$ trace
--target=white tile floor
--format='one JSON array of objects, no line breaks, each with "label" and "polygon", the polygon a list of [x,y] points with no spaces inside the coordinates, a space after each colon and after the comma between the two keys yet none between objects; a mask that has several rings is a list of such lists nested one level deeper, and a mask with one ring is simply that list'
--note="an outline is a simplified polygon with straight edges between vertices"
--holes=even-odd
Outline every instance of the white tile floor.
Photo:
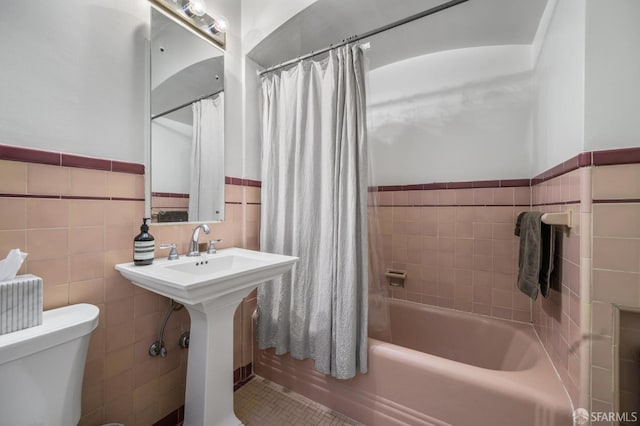
[{"label": "white tile floor", "polygon": [[236,391],[234,397],[234,407],[236,415],[246,426],[285,426],[289,425],[302,426],[328,426],[361,425],[361,424],[345,416],[274,383],[257,376],[255,378]]}]

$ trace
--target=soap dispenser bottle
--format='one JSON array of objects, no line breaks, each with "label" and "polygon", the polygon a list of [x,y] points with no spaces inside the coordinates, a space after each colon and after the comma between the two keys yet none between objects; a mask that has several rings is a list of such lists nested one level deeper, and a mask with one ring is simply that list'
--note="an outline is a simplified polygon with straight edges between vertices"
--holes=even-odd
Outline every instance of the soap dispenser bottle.
[{"label": "soap dispenser bottle", "polygon": [[143,223],[140,228],[141,232],[134,239],[134,248],[133,259],[135,265],[149,265],[153,263],[155,244],[154,237],[148,233],[149,227],[147,222],[151,218],[143,218]]}]

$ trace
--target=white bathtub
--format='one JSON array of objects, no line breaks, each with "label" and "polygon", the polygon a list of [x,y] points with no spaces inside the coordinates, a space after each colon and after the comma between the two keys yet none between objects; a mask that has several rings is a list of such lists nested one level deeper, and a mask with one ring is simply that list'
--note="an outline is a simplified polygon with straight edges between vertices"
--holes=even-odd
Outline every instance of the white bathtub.
[{"label": "white bathtub", "polygon": [[409,302],[391,300],[390,305],[392,343],[369,338],[369,372],[347,381],[336,380],[315,371],[311,360],[299,361],[288,356],[276,356],[272,350],[254,351],[254,366],[256,374],[278,383],[370,426],[414,425],[495,426],[572,426],[570,402],[541,345],[536,337],[531,325],[501,320]]}]

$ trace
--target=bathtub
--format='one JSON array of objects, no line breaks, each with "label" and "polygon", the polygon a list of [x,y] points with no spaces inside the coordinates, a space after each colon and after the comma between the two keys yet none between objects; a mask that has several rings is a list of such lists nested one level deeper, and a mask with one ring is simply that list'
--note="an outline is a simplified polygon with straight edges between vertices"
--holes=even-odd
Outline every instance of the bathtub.
[{"label": "bathtub", "polygon": [[254,350],[254,366],[256,374],[289,388],[369,426],[418,425],[491,426],[572,426],[571,403],[530,324],[507,321],[404,301],[390,300],[390,309],[392,342],[369,337],[369,372],[345,381],[326,376],[314,370],[312,360],[299,361],[287,356],[276,356],[272,350]]}]

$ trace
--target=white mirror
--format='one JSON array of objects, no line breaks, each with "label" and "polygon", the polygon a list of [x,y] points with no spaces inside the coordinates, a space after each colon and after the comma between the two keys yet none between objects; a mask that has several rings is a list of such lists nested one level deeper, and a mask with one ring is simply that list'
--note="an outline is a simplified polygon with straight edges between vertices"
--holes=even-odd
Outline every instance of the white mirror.
[{"label": "white mirror", "polygon": [[171,18],[152,7],[151,16],[151,157],[150,172],[152,222],[204,222],[224,220],[224,52]]}]

